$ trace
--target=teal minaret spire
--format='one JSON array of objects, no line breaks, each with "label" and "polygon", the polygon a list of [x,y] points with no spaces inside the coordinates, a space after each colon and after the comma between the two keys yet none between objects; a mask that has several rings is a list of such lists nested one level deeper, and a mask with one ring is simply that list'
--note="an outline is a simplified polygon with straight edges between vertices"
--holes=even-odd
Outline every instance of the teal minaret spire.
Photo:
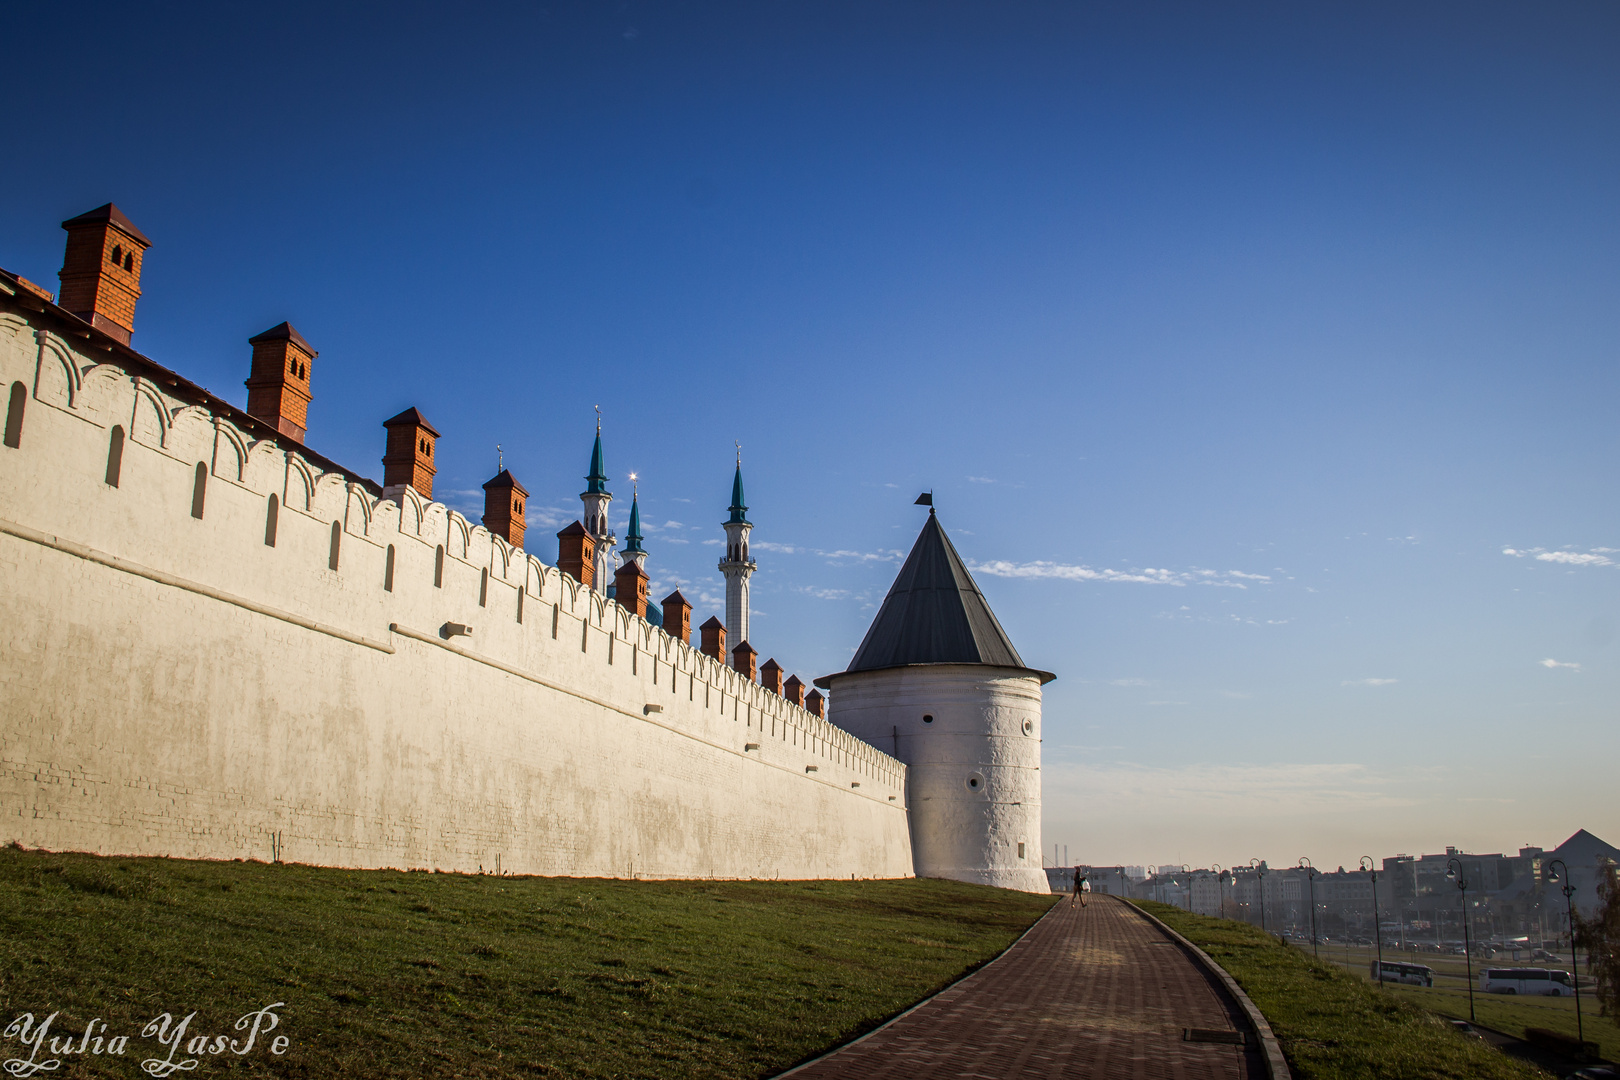
[{"label": "teal minaret spire", "polygon": [[606,482],[608,478],[604,471],[603,454],[600,426],[600,418],[598,418],[598,427],[592,454],[589,474],[586,478],[588,482],[587,494],[607,494]]},{"label": "teal minaret spire", "polygon": [[583,528],[596,540],[593,588],[605,595],[614,570],[614,546],[616,538],[609,525],[609,506],[613,497],[607,490],[602,448],[600,407],[597,405],[596,433],[591,460],[587,491],[580,495],[584,508]]},{"label": "teal minaret spire", "polygon": [[739,442],[729,516],[723,524],[726,537],[726,553],[718,565],[726,580],[726,629],[729,642],[740,644],[748,640],[749,624],[749,580],[757,565],[749,553],[749,537],[753,524],[747,520],[741,472],[741,455]]},{"label": "teal minaret spire", "polygon": [[[633,561],[644,568],[647,557],[647,553],[642,545],[643,538],[639,512],[639,494],[638,483],[634,491],[627,532],[627,544],[620,552],[621,565]],[[630,478],[634,484],[637,479],[636,474],[632,473]]]},{"label": "teal minaret spire", "polygon": [[729,507],[730,515],[727,524],[736,523],[747,523],[746,512],[748,508],[744,499],[743,483],[740,465],[740,446],[739,457],[732,490],[731,503]]}]

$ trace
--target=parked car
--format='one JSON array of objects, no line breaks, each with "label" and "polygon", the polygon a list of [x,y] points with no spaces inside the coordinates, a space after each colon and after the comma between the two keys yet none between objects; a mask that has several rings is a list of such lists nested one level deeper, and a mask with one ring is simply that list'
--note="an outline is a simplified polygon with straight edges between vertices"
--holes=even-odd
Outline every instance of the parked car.
[{"label": "parked car", "polygon": [[1484,970],[1480,976],[1480,989],[1487,993],[1545,996],[1565,996],[1574,994],[1574,983],[1569,972],[1540,968],[1497,968]]}]

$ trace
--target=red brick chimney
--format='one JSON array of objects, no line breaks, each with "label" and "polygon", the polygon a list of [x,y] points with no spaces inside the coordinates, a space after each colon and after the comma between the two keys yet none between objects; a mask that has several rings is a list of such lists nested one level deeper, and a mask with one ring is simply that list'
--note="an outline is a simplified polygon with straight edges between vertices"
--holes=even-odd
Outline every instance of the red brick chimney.
[{"label": "red brick chimney", "polygon": [[804,683],[795,675],[787,678],[782,694],[792,704],[803,707],[804,702]]},{"label": "red brick chimney", "polygon": [[818,689],[812,689],[805,698],[804,706],[807,711],[819,718],[824,718],[824,697]]},{"label": "red brick chimney", "polygon": [[384,422],[387,435],[385,454],[382,460],[385,468],[383,485],[385,497],[397,494],[408,486],[426,498],[432,498],[433,478],[435,474],[434,449],[439,433],[416,408],[412,407]]},{"label": "red brick chimney", "polygon": [[700,652],[724,664],[726,655],[726,626],[716,617],[712,617],[700,626],[701,641]]},{"label": "red brick chimney", "polygon": [[249,390],[246,412],[274,427],[282,434],[300,442],[305,441],[308,405],[311,399],[309,364],[318,355],[287,321],[248,340],[253,347],[250,375],[244,384]]},{"label": "red brick chimney", "polygon": [[528,492],[512,475],[508,470],[502,470],[498,475],[483,485],[485,496],[485,510],[481,522],[493,533],[500,536],[514,547],[521,548],[526,527],[524,512]]},{"label": "red brick chimney", "polygon": [[141,294],[139,283],[144,252],[151,242],[111,203],[61,223],[68,234],[64,263],[59,275],[61,283],[61,306],[127,346],[130,340],[136,304]]},{"label": "red brick chimney", "polygon": [[557,534],[559,542],[559,554],[557,564],[561,570],[588,588],[594,585],[594,568],[595,540],[577,520]]},{"label": "red brick chimney", "polygon": [[762,686],[780,696],[783,690],[782,667],[772,658],[767,660],[760,670],[760,682]]},{"label": "red brick chimney", "polygon": [[615,574],[615,601],[621,606],[640,617],[646,617],[648,598],[648,575],[636,560],[633,559],[619,567]]},{"label": "red brick chimney", "polygon": [[690,642],[690,616],[692,607],[677,589],[662,601],[663,628],[667,634],[684,643]]},{"label": "red brick chimney", "polygon": [[732,668],[742,674],[751,682],[755,680],[757,651],[748,642],[743,641],[732,649]]}]

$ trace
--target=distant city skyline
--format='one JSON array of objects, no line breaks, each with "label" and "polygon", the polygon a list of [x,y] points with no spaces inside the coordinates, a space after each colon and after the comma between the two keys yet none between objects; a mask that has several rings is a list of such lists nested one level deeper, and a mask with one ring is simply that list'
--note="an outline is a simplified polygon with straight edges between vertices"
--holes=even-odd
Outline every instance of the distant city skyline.
[{"label": "distant city skyline", "polygon": [[739,440],[753,531],[752,644],[807,680],[846,665],[927,514],[910,503],[924,489],[1025,662],[1059,675],[1044,691],[1044,842],[1092,864],[1310,857],[1324,867],[1451,844],[1479,852],[1556,845],[1578,829],[1620,838],[1612,775],[1620,750],[1620,499],[1616,498],[1620,128],[1620,11],[1604,4],[1273,7],[885,5],[663,7],[634,4],[371,15],[296,4],[268,12],[78,4],[11,13],[16,39],[74,42],[74,77],[63,78],[48,49],[14,54],[15,145],[39,152],[39,167],[12,169],[0,211],[0,265],[56,290],[64,219],[112,200],[150,237],[132,346],[242,405],[251,336],[288,319],[316,350],[308,445],[350,468],[380,479],[384,419],[417,405],[441,433],[436,494],[476,520],[498,454],[529,491],[527,548],[549,562],[580,505],[599,403],[614,527],[623,536],[635,471],[654,598],[679,585],[703,619],[724,612],[718,558]]}]

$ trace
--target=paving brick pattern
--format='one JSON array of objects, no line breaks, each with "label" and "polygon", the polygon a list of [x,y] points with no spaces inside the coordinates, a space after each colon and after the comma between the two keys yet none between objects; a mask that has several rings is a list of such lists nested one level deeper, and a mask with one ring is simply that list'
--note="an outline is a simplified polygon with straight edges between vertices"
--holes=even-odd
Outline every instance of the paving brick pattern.
[{"label": "paving brick pattern", "polygon": [[1121,900],[1098,895],[1082,910],[1062,901],[1002,958],[927,1002],[895,1023],[791,1074],[794,1080],[883,1080],[887,1078],[1099,1078],[1134,1080],[1227,1078],[1260,1080],[1266,1075],[1258,1052],[1236,1046],[1182,1041],[1183,1028],[1247,1030],[1239,1007],[1191,956]]}]

